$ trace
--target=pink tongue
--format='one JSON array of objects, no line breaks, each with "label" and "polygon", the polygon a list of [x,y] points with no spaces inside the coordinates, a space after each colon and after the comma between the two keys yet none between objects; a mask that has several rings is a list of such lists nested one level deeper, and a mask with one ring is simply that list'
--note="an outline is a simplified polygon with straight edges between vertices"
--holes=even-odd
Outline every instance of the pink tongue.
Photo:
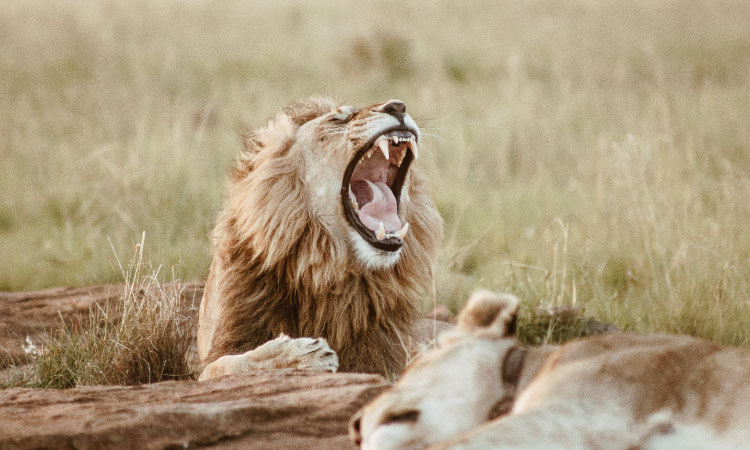
[{"label": "pink tongue", "polygon": [[363,224],[370,229],[376,231],[382,222],[387,233],[391,233],[401,229],[401,223],[397,213],[397,203],[394,195],[386,183],[382,182],[372,183],[367,181],[368,186],[372,189],[373,200],[361,207],[359,217]]}]

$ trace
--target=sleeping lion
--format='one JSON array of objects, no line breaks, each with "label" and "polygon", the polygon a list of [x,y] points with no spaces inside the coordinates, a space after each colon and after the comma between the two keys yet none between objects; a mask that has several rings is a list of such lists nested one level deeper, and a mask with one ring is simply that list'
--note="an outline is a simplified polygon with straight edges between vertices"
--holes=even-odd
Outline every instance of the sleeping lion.
[{"label": "sleeping lion", "polygon": [[439,347],[415,360],[392,389],[383,393],[355,415],[350,425],[350,436],[364,450],[449,449],[477,450],[496,449],[550,449],[667,450],[750,449],[750,350],[723,347],[687,336],[655,334],[645,335],[618,333],[576,340],[560,346],[521,347],[513,336],[518,303],[516,297],[481,291],[474,294],[460,315],[456,329],[441,336]]},{"label": "sleeping lion", "polygon": [[444,328],[418,318],[424,297],[431,292],[437,252],[442,236],[442,222],[424,178],[412,167],[419,156],[420,130],[401,101],[392,100],[362,108],[337,105],[328,99],[314,98],[287,106],[263,127],[249,134],[230,180],[226,201],[213,233],[213,258],[199,312],[198,351],[204,368],[201,379],[258,368],[294,367],[305,369],[359,371],[394,375],[399,374],[412,350],[426,340],[432,328]]}]

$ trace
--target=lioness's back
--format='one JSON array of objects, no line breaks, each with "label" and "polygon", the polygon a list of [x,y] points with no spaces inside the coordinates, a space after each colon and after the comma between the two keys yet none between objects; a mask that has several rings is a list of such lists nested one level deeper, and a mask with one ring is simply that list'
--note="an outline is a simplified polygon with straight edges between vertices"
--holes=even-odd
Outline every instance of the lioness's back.
[{"label": "lioness's back", "polygon": [[564,385],[576,384],[581,387],[581,395],[591,395],[596,386],[600,386],[604,393],[619,391],[627,393],[633,405],[636,420],[642,420],[659,411],[667,409],[675,413],[675,417],[690,420],[698,419],[712,423],[718,427],[725,427],[731,421],[750,424],[749,419],[730,414],[738,404],[745,404],[750,412],[750,349],[729,348],[689,336],[658,334],[613,333],[613,334],[591,337],[567,343],[552,353],[537,376],[537,383]]}]

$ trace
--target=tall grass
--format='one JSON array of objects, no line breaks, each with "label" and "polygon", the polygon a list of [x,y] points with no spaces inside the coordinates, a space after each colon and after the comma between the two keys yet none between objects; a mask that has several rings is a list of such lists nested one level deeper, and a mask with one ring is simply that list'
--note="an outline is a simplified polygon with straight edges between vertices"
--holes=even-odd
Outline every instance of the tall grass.
[{"label": "tall grass", "polygon": [[183,316],[180,306],[179,285],[173,284],[167,288],[158,282],[158,270],[146,273],[148,266],[143,260],[143,238],[136,248],[134,258],[126,268],[120,266],[125,280],[123,295],[118,302],[91,306],[87,318],[69,325],[63,324],[61,329],[55,331],[31,357],[34,375],[25,384],[47,388],[67,388],[85,385],[133,385],[175,379],[191,378],[193,374],[189,362],[189,352],[192,341],[192,324],[189,317]]},{"label": "tall grass", "polygon": [[529,311],[539,306],[576,305],[597,318],[632,330],[685,332],[729,344],[750,345],[750,132],[750,5],[743,1],[569,0],[434,2],[355,2],[344,0],[321,3],[218,1],[54,2],[11,0],[0,5],[0,146],[3,161],[0,167],[0,289],[21,289],[109,280],[107,235],[121,248],[146,229],[158,264],[180,265],[187,278],[204,277],[210,260],[208,235],[218,209],[227,169],[239,149],[238,132],[255,125],[295,98],[321,93],[359,105],[399,97],[425,126],[424,155],[418,163],[433,182],[437,203],[446,221],[447,241],[441,258],[437,300],[456,309],[476,286],[511,291],[524,298]]}]

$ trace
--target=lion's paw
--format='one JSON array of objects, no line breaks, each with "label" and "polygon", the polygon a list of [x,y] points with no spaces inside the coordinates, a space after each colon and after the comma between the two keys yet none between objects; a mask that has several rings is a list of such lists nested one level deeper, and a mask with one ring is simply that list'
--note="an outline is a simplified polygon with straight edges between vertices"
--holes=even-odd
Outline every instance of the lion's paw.
[{"label": "lion's paw", "polygon": [[303,370],[325,371],[334,372],[338,369],[339,363],[337,355],[330,347],[325,339],[321,338],[314,339],[310,338],[299,338],[293,339],[281,334],[281,336],[259,348],[258,350],[267,345],[272,344],[274,348],[271,353],[273,355],[269,361],[273,366],[273,368],[291,368]]},{"label": "lion's paw", "polygon": [[205,367],[198,380],[204,380],[228,374],[250,372],[263,369],[297,369],[301,370],[334,372],[338,369],[339,363],[337,355],[323,338],[291,338],[283,334],[277,338],[266,343],[255,349],[239,355],[225,355]]}]

